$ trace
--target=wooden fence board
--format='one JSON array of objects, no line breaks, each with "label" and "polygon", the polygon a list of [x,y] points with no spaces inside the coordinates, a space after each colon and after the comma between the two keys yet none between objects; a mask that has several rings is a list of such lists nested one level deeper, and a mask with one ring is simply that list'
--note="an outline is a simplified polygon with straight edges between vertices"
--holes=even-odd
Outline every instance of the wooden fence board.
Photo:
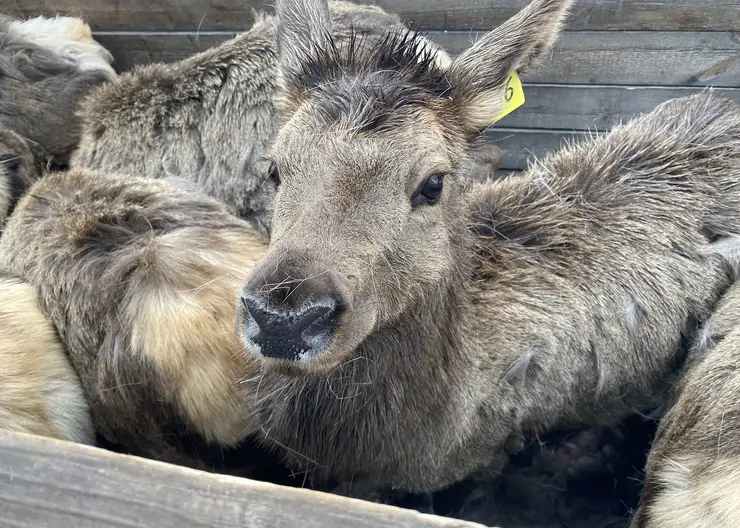
[{"label": "wooden fence board", "polygon": [[[555,44],[552,57],[523,79],[531,82],[585,84],[676,85],[712,85],[730,87],[740,87],[740,35],[718,32],[579,31],[563,33]],[[474,32],[437,32],[429,35],[451,54],[456,55],[468,47],[481,34]]]},{"label": "wooden fence board", "polygon": [[44,438],[2,431],[0,435],[0,525],[28,528],[56,528],[60,527],[91,528],[155,527],[162,528],[216,527],[221,528],[343,528],[349,526],[359,528],[377,528],[391,526],[395,528],[483,528],[482,525],[422,514],[418,512],[311,491],[284,487],[246,479],[208,473],[110,452],[95,448]]},{"label": "wooden fence board", "polygon": [[[253,23],[251,8],[272,10],[273,1],[256,0],[1,0],[0,12],[16,17],[27,17],[39,15],[68,14],[82,16],[97,29],[172,29],[181,30],[204,29],[241,29]],[[740,31],[740,0],[579,0],[568,23],[568,29],[695,30],[713,30]],[[488,30],[499,24],[518,11],[528,0],[454,0],[363,0],[399,14],[404,21],[414,22],[416,26],[431,29],[466,30],[473,29]]]},{"label": "wooden fence board", "polygon": [[114,58],[114,68],[120,72],[130,70],[134,65],[154,62],[174,62],[217,45],[237,34],[232,32],[160,32],[154,33],[122,32],[104,32],[95,34],[95,39],[110,51]]},{"label": "wooden fence board", "polygon": [[[677,87],[638,87],[622,86],[525,84],[524,89],[526,101],[524,105],[496,123],[496,127],[580,130],[609,130],[621,121],[625,121],[639,114],[651,111],[659,104],[667,100],[700,92],[703,88]],[[715,89],[716,94],[726,96],[740,103],[740,89]]]},{"label": "wooden fence board", "polygon": [[[579,84],[668,85],[740,87],[740,37],[720,32],[585,32],[565,32],[556,44],[552,57],[542,64],[533,74],[524,77],[524,82]],[[129,69],[135,64],[156,61],[171,61],[180,59],[213,46],[233,36],[234,32],[146,32],[99,32],[94,36],[114,54],[116,68],[120,71]],[[465,49],[478,34],[467,32],[431,32],[430,37],[454,55]]]},{"label": "wooden fence board", "polygon": [[255,0],[51,0],[0,0],[0,13],[17,18],[27,18],[40,15],[49,16],[59,14],[79,17],[89,23],[93,29],[142,30],[171,30],[220,29],[241,30],[252,25],[254,18],[253,8],[259,11],[271,11],[275,1]]},{"label": "wooden fence board", "polygon": [[503,171],[525,169],[528,161],[534,156],[541,158],[546,154],[563,146],[566,139],[573,140],[583,139],[588,135],[583,132],[574,132],[563,130],[549,130],[515,129],[493,126],[486,134],[486,138],[500,147],[504,153],[499,169]]}]

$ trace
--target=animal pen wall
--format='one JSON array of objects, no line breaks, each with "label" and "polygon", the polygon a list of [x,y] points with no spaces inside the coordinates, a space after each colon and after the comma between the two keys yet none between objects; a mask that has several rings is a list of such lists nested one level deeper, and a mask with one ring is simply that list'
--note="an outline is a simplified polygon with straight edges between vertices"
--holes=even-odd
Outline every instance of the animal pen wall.
[{"label": "animal pen wall", "polygon": [[[535,73],[524,77],[526,104],[496,124],[488,135],[505,151],[500,169],[522,169],[531,154],[540,155],[557,147],[563,139],[610,128],[617,122],[653,108],[662,101],[695,92],[710,84],[740,102],[740,1],[712,0],[578,0],[564,33],[556,43],[552,59],[539,67]],[[16,17],[62,14],[81,16],[92,26],[96,38],[114,54],[116,70],[125,71],[135,65],[155,61],[174,61],[215,45],[252,24],[255,10],[271,10],[273,2],[261,0],[0,0],[0,12]],[[399,14],[404,21],[429,32],[431,37],[454,56],[464,49],[483,32],[506,20],[527,3],[523,0],[363,0]]]}]

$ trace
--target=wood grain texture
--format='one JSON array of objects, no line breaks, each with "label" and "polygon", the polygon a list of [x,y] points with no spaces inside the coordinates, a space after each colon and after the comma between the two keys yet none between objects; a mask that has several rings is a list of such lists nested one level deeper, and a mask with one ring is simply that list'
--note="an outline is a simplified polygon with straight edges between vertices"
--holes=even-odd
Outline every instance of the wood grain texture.
[{"label": "wood grain texture", "polygon": [[236,32],[148,32],[144,33],[136,32],[99,32],[94,35],[95,39],[110,51],[114,58],[113,66],[119,72],[127,71],[139,64],[145,64],[153,62],[174,62],[217,45],[234,36]]},{"label": "wood grain texture", "polygon": [[[551,59],[547,60],[530,75],[523,77],[524,81],[546,83],[656,85],[671,85],[740,87],[740,34],[716,32],[590,31],[564,32],[555,44]],[[482,34],[474,32],[435,32],[429,36],[453,55],[459,54]]]},{"label": "wood grain texture", "polygon": [[28,528],[58,527],[93,528],[153,527],[162,528],[210,527],[229,528],[291,528],[298,526],[305,528],[378,528],[391,526],[395,528],[482,528],[481,525],[417,513],[412,511],[306,490],[290,488],[239,478],[202,472],[61,441],[2,431],[0,435],[0,525]]},{"label": "wood grain texture", "polygon": [[503,150],[503,157],[499,167],[499,171],[522,170],[527,168],[527,164],[533,157],[542,158],[548,153],[563,146],[566,140],[576,141],[585,139],[589,134],[582,132],[575,132],[564,130],[548,130],[518,129],[499,127],[493,127],[486,134],[486,139],[498,145]]},{"label": "wood grain texture", "polygon": [[273,2],[262,0],[0,0],[0,13],[17,18],[27,18],[40,15],[51,16],[58,14],[79,17],[86,21],[93,29],[144,30],[166,30],[227,29],[240,30],[250,27],[254,21],[254,11],[272,11]]},{"label": "wood grain texture", "polygon": [[[0,11],[15,17],[27,17],[39,15],[68,14],[82,16],[97,29],[172,29],[183,30],[199,28],[203,30],[218,29],[239,29],[249,26],[253,20],[252,9],[271,10],[273,2],[260,0],[1,0]],[[579,0],[568,23],[569,29],[700,30],[740,31],[740,0]],[[488,30],[504,21],[524,6],[527,0],[402,0],[363,0],[367,3],[376,4],[397,13],[406,21],[427,29]]]},{"label": "wood grain texture", "polygon": [[[556,45],[552,57],[530,75],[523,77],[524,82],[568,84],[665,85],[740,87],[740,37],[727,33],[623,32],[565,32]],[[98,32],[94,37],[113,53],[115,60],[114,66],[120,71],[129,70],[133,65],[155,61],[174,61],[216,45],[233,36],[234,32]],[[430,37],[454,55],[465,49],[480,34],[467,32],[431,32]]]},{"label": "wood grain texture", "polygon": [[[692,30],[740,30],[740,0],[578,0],[566,27],[572,29]],[[430,0],[371,0],[371,2],[398,13],[407,21],[412,21],[418,26],[430,29],[472,29],[489,30],[512,16],[529,2],[528,0]]]},{"label": "wood grain texture", "polygon": [[[609,130],[621,121],[625,121],[639,114],[651,111],[659,104],[673,98],[686,96],[700,92],[704,88],[678,87],[646,87],[582,85],[524,84],[526,103],[495,124],[496,127],[580,130]],[[714,89],[718,95],[726,96],[740,103],[740,89],[729,89]]]}]

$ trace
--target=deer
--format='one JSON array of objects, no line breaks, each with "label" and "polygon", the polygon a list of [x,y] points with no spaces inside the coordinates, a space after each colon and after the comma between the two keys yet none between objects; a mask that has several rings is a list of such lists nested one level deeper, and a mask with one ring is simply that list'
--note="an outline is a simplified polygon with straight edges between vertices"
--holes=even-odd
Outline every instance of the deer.
[{"label": "deer", "polygon": [[645,469],[642,499],[631,525],[634,528],[732,527],[740,523],[737,506],[740,495],[740,468],[737,462],[737,442],[740,437],[739,407],[736,396],[740,390],[740,377],[738,371],[740,352],[740,286],[736,283],[720,301],[716,309],[693,340],[692,347],[681,377],[672,390],[669,409],[660,420]]},{"label": "deer", "polygon": [[[84,391],[99,446],[130,454],[208,470],[220,462],[211,453],[239,445],[255,429],[240,380],[246,375],[248,359],[233,330],[239,289],[267,245],[262,235],[228,212],[225,205],[199,191],[178,186],[167,180],[81,169],[47,173],[31,186],[16,206],[0,239],[0,267],[24,284],[17,294],[25,304],[38,302],[38,309],[28,315],[21,304],[7,331],[22,326],[25,318],[42,314],[47,322],[37,322],[55,330]],[[5,327],[0,319],[0,344],[8,345],[3,339]],[[5,308],[5,298],[0,295],[0,309]],[[46,338],[40,333],[36,345]],[[11,347],[7,353],[20,354]]]},{"label": "deer", "polygon": [[[278,121],[275,101],[279,96],[274,17],[261,12],[250,29],[219,45],[178,62],[147,64],[120,75],[117,82],[102,85],[86,99],[80,111],[83,131],[79,146],[72,159],[71,166],[113,172],[128,172],[154,178],[169,178],[188,181],[228,206],[231,213],[247,220],[265,235],[269,235],[272,198],[279,181],[269,171],[270,163],[262,158],[277,132]],[[339,45],[360,38],[368,42],[374,41],[387,30],[399,32],[406,28],[398,17],[377,7],[336,0],[330,3],[330,14]],[[442,68],[451,61],[446,52],[430,40],[421,37],[416,42],[435,56],[436,61]],[[484,162],[482,171],[493,170]]]},{"label": "deer", "polygon": [[0,102],[0,126],[16,133],[26,140],[41,165],[62,169],[68,166],[70,157],[77,146],[81,133],[81,124],[77,114],[82,99],[96,87],[116,80],[116,74],[112,67],[112,55],[93,39],[91,29],[83,20],[73,17],[37,17],[26,20],[17,20],[0,15],[0,91],[4,96]]},{"label": "deer", "polygon": [[474,183],[455,175],[479,141],[481,131],[502,108],[510,72],[528,72],[551,48],[573,2],[562,0],[534,0],[440,70],[431,54],[421,51],[413,34],[389,34],[371,46],[335,46],[327,2],[320,0],[278,0],[277,50],[282,84],[281,127],[267,157],[281,182],[275,195],[270,244],[241,291],[235,330],[258,367],[244,381],[257,415],[260,439],[297,471],[306,471],[317,482],[367,479],[376,486],[415,493],[436,491],[467,477],[493,478],[530,435],[557,429],[606,425],[660,405],[685,355],[691,337],[732,283],[732,262],[706,250],[740,230],[740,111],[736,104],[711,92],[672,100],[603,134],[570,144],[534,163],[519,176]]},{"label": "deer", "polygon": [[[9,231],[3,235],[3,258],[27,288],[36,288],[46,324],[58,333],[58,346],[48,346],[51,355],[64,348],[85,390],[99,437],[95,442],[112,449],[208,469],[211,446],[218,452],[239,444],[249,432],[249,412],[242,408],[238,380],[244,369],[232,322],[225,325],[234,309],[236,291],[265,243],[263,237],[232,217],[232,211],[202,196],[198,184],[178,174],[137,171],[137,165],[119,157],[119,172],[108,167],[92,169],[73,161],[72,174],[59,174],[63,155],[79,140],[74,119],[64,131],[56,121],[70,119],[72,105],[62,104],[46,112],[44,121],[22,118],[21,104],[7,114],[14,118],[6,124],[36,139],[28,139],[9,129],[0,129],[0,222],[13,215]],[[104,83],[79,114],[82,128],[89,132],[88,112],[104,94],[120,93],[160,68],[167,68],[171,77],[202,90],[210,89],[206,80],[186,76],[197,67],[215,67],[213,62],[235,54],[234,67],[257,61],[267,84],[272,83],[271,50],[259,47],[275,35],[267,18],[261,19],[250,32],[221,47],[175,65],[152,65],[118,79],[110,66],[110,53],[93,40],[89,26],[79,19],[39,17],[25,22],[7,21],[6,50],[21,50],[34,61],[17,61],[22,67],[53,70],[43,59],[72,76],[72,67]],[[375,7],[334,2],[335,21],[350,35],[373,39],[373,32],[400,24],[397,17]],[[483,176],[500,160],[500,151],[490,145],[476,160]],[[38,386],[38,380],[20,370],[9,375],[17,386]],[[155,338],[153,334],[169,327],[192,329],[175,339]],[[168,215],[168,225],[179,233],[155,237],[151,228]],[[64,148],[57,148],[28,131],[38,130],[64,139]],[[123,114],[131,109],[112,98],[105,99],[106,112]],[[446,53],[427,40],[422,40],[444,67]],[[34,182],[39,182],[17,214],[14,209],[17,202]],[[98,299],[93,284],[123,297]],[[122,292],[116,281],[133,277],[140,281]],[[38,90],[39,97],[60,102],[56,92]],[[78,104],[84,95],[62,85]],[[110,235],[100,254],[94,240]],[[207,373],[192,361],[214,365]],[[128,128],[130,146],[141,144]],[[225,90],[244,88],[254,77]],[[21,427],[8,416],[5,428]],[[65,254],[69,260],[44,266]],[[142,177],[163,181],[159,184],[141,182]],[[184,242],[193,234],[195,248]],[[85,151],[85,131],[78,159]],[[156,98],[146,110],[158,109]],[[99,302],[111,302],[107,313]],[[41,362],[44,350],[33,350]],[[190,312],[180,313],[182,306],[192,306]],[[217,327],[203,332],[214,319]],[[141,274],[132,269],[141,260]],[[10,358],[22,352],[9,348]],[[26,230],[30,222],[41,230]],[[101,156],[106,148],[98,146],[95,151]],[[179,145],[187,153],[188,143]]]}]

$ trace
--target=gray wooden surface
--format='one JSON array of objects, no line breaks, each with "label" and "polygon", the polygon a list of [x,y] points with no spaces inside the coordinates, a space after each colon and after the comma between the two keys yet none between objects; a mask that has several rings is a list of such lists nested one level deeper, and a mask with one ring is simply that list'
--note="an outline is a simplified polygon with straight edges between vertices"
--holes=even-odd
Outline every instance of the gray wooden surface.
[{"label": "gray wooden surface", "polygon": [[578,141],[588,137],[589,132],[573,131],[559,129],[553,130],[544,130],[513,128],[494,126],[486,134],[488,140],[499,146],[504,153],[499,168],[502,171],[523,169],[527,167],[527,162],[534,157],[541,158],[549,152],[562,146],[567,141]]},{"label": "gray wooden surface", "polygon": [[[727,32],[608,32],[577,31],[564,33],[557,43],[551,58],[524,80],[535,83],[708,86],[740,87],[740,37]],[[177,60],[215,45],[233,36],[235,32],[96,32],[96,38],[113,52],[118,70],[126,70],[139,63]],[[429,36],[455,56],[481,34],[473,32],[448,32],[432,31]]]},{"label": "gray wooden surface", "polygon": [[[490,134],[505,151],[502,169],[522,169],[531,154],[539,156],[560,144],[563,137],[581,137],[580,130],[607,130],[616,123],[651,109],[663,101],[713,85],[737,101],[740,87],[740,0],[577,0],[566,29],[557,43],[551,58],[529,76],[524,76],[526,104],[497,124]],[[119,72],[146,62],[177,60],[217,44],[253,22],[253,9],[272,11],[272,0],[37,0],[0,0],[0,12],[13,16],[63,13],[82,16],[94,27],[96,38],[113,52]],[[526,4],[528,0],[362,0],[398,13],[406,21],[430,31],[430,37],[456,56],[484,31],[496,26]]]},{"label": "gray wooden surface", "polygon": [[[96,29],[159,29],[163,30],[214,29],[243,29],[253,23],[251,9],[271,9],[274,2],[267,0],[12,0],[0,0],[0,10],[11,16],[33,16],[39,14],[68,14],[85,17]],[[722,30],[737,31],[740,26],[740,12],[737,1],[729,0],[581,0],[576,6],[567,27],[576,30]],[[429,29],[464,30],[487,30],[501,23],[526,4],[528,0],[364,0],[396,12],[406,21],[413,22],[418,27]]]},{"label": "gray wooden surface", "polygon": [[290,488],[239,478],[202,472],[61,441],[15,433],[0,431],[0,526],[24,528],[187,528],[192,527],[215,528],[346,528],[481,528],[481,525],[417,513],[413,511],[306,490]]}]

